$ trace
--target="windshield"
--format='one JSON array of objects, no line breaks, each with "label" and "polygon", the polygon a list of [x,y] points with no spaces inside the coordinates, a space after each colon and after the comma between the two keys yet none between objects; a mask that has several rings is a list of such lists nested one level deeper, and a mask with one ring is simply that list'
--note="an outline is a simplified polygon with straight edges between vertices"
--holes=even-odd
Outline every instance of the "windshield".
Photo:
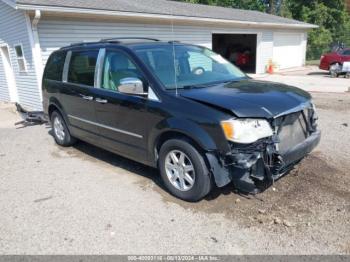
[{"label": "windshield", "polygon": [[167,45],[155,45],[144,47],[139,47],[134,49],[139,58],[150,68],[163,84],[168,91],[176,88],[182,88],[203,87],[212,84],[237,80],[246,77],[246,75],[233,65],[221,56],[206,48],[204,48],[190,45],[171,44]]}]

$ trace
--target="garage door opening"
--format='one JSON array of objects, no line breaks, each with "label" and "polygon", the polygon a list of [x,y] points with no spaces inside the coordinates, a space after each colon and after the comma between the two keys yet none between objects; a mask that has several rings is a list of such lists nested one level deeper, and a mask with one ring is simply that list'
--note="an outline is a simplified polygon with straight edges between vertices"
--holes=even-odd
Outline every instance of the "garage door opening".
[{"label": "garage door opening", "polygon": [[256,73],[257,42],[257,34],[213,34],[212,39],[213,49],[216,53],[220,54],[238,67],[243,71],[247,73]]}]

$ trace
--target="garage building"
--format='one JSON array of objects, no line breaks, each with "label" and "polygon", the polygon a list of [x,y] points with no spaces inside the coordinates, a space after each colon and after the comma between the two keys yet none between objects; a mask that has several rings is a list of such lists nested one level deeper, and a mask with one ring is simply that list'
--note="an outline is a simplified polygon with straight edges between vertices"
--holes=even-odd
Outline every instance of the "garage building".
[{"label": "garage building", "polygon": [[41,110],[41,79],[44,66],[50,54],[61,47],[77,42],[90,41],[97,41],[104,38],[123,37],[149,37],[167,41],[173,40],[205,46],[212,49],[240,66],[245,72],[261,74],[265,72],[270,60],[282,69],[303,66],[305,62],[307,39],[307,31],[318,26],[259,12],[193,4],[164,0],[103,0],[99,1],[87,0],[83,1],[67,0],[0,0],[0,101],[7,101],[18,102],[30,109]]}]

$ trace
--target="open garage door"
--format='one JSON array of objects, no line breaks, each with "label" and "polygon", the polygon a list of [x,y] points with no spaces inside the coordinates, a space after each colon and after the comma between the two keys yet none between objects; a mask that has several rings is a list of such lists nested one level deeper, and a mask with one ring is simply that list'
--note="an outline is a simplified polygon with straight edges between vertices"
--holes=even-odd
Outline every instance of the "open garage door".
[{"label": "open garage door", "polygon": [[213,50],[218,53],[237,66],[242,70],[247,73],[256,73],[257,41],[257,34],[213,34],[212,38]]},{"label": "open garage door", "polygon": [[298,33],[274,33],[274,41],[273,60],[277,65],[281,69],[283,69],[295,67],[299,67],[303,65],[303,55],[302,38],[302,34]]}]

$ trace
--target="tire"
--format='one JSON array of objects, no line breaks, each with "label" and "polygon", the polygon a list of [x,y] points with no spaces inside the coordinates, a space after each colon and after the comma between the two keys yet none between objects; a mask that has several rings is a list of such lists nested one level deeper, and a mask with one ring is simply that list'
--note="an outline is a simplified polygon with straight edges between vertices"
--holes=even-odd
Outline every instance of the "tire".
[{"label": "tire", "polygon": [[56,143],[61,146],[66,147],[72,146],[76,141],[77,140],[73,137],[72,137],[64,120],[62,116],[58,111],[54,111],[51,115],[51,124],[54,138]]},{"label": "tire", "polygon": [[331,65],[330,64],[330,69],[329,73],[331,78],[336,78],[338,77],[339,67],[340,66],[339,63],[335,63]]},{"label": "tire", "polygon": [[[203,157],[196,148],[192,146],[189,142],[179,139],[172,139],[165,142],[162,146],[159,153],[159,167],[161,176],[165,186],[171,194],[185,201],[194,202],[198,201],[205,197],[211,190],[212,186],[210,175]],[[188,181],[191,181],[188,177],[192,178],[192,184]],[[182,153],[184,157],[181,159]],[[191,165],[193,171],[191,171]],[[173,160],[178,160],[177,162]]]}]

